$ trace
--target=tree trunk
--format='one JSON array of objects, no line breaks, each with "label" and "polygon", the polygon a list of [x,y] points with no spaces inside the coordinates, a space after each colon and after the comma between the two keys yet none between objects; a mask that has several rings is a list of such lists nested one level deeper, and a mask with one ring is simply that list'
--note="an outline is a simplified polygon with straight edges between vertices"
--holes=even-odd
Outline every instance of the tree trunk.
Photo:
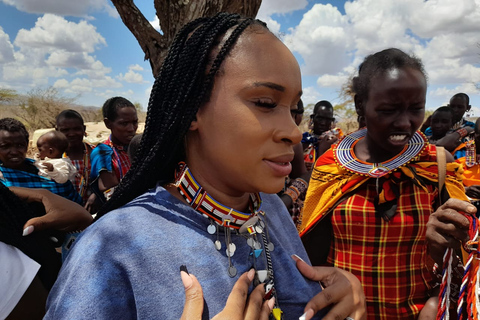
[{"label": "tree trunk", "polygon": [[153,27],[136,6],[132,0],[111,0],[125,24],[135,37],[145,54],[144,58],[149,60],[154,78],[158,75],[160,71],[161,65],[167,53],[169,46],[175,35],[183,25],[199,17],[206,16],[212,16],[219,12],[225,12],[238,13],[247,17],[255,17],[261,4],[261,0],[154,0],[154,6],[158,17],[160,21],[160,27],[163,33],[161,34]]}]

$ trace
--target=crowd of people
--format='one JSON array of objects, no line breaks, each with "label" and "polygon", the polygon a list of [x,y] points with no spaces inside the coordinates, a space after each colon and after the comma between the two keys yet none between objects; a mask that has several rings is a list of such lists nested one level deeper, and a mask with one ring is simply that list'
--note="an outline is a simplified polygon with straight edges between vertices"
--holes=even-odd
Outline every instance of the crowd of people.
[{"label": "crowd of people", "polygon": [[[309,117],[309,131],[302,134],[298,126],[304,114],[300,68],[290,50],[260,21],[222,12],[210,18],[201,18],[186,24],[174,39],[151,93],[144,132],[137,136],[138,120],[136,107],[124,97],[109,98],[102,107],[105,126],[112,132],[106,141],[96,146],[83,142],[86,128],[80,113],[66,109],[57,116],[55,129],[37,139],[38,154],[33,160],[26,157],[29,135],[22,122],[10,118],[0,119],[0,198],[1,206],[0,255],[8,273],[0,273],[0,318],[15,319],[201,319],[434,319],[440,306],[438,297],[445,250],[455,248],[455,271],[462,276],[452,278],[452,286],[459,285],[464,271],[460,244],[470,240],[468,232],[480,201],[480,147],[480,121],[473,123],[463,119],[470,107],[467,94],[454,95],[447,106],[438,108],[424,125],[427,77],[421,60],[394,47],[366,56],[351,84],[360,130],[346,133],[336,126],[333,105],[326,100],[318,101]],[[458,291],[448,299],[458,300]]]}]

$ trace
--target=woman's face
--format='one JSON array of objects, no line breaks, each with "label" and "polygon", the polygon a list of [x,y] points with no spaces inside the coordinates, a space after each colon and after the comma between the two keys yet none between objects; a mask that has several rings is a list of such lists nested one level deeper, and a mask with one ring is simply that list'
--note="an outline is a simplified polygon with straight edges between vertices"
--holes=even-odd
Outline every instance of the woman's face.
[{"label": "woman's face", "polygon": [[431,118],[431,125],[432,135],[433,137],[438,139],[444,137],[449,130],[451,129],[453,122],[452,113],[447,112],[443,111],[436,111],[438,112],[434,112]]},{"label": "woman's face", "polygon": [[274,36],[268,32],[247,32],[239,38],[237,43],[225,61],[216,79],[210,101],[200,108],[187,136],[187,162],[197,180],[213,194],[215,190],[233,196],[240,196],[246,193],[261,191],[271,193],[277,192],[283,187],[285,178],[291,171],[290,163],[294,156],[293,145],[301,142],[301,134],[292,117],[291,110],[296,108],[302,90],[299,66],[291,52]]},{"label": "woman's face", "polygon": [[83,147],[83,138],[85,135],[85,127],[83,123],[80,119],[74,118],[63,118],[58,121],[56,128],[56,130],[61,132],[66,136],[69,143],[69,147]]},{"label": "woman's face", "polygon": [[117,109],[117,117],[113,121],[106,118],[104,120],[106,127],[111,130],[112,135],[112,139],[114,143],[122,145],[128,145],[132,139],[134,137],[138,127],[138,119],[136,109],[133,107],[124,107]]},{"label": "woman's face", "polygon": [[11,132],[4,130],[0,130],[0,160],[5,167],[13,169],[19,169],[23,166],[28,146],[25,136],[22,132]]},{"label": "woman's face", "polygon": [[425,78],[421,72],[417,70],[409,68],[403,68],[401,69],[392,69],[382,74],[377,75],[371,81],[368,96],[368,100],[364,103],[363,107],[367,130],[366,142],[371,153],[370,157],[376,161],[385,161],[400,153],[422,123],[424,118],[425,107],[426,87],[427,87]]}]

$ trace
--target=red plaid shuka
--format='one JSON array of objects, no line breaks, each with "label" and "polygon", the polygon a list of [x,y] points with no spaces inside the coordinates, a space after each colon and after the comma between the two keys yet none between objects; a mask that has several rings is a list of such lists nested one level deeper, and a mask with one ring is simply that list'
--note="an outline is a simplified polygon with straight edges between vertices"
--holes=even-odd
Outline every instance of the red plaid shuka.
[{"label": "red plaid shuka", "polygon": [[[426,224],[433,209],[437,194],[438,172],[435,146],[427,145],[423,152],[411,162],[393,171],[379,180],[379,188],[377,192],[377,179],[349,172],[336,163],[333,154],[335,146],[318,159],[311,178],[304,209],[300,231],[301,236],[305,236],[317,226],[330,219],[333,231],[329,255],[327,262],[355,274],[362,283],[366,297],[368,319],[416,319],[428,298],[432,277],[426,265],[427,251],[425,240]],[[447,168],[447,175],[445,186],[451,197],[466,199],[460,179],[461,169],[458,163],[448,163]],[[394,213],[388,220],[375,207],[375,200],[377,205],[395,202]]]},{"label": "red plaid shuka", "polygon": [[[85,149],[85,153],[83,159],[78,160],[74,160],[70,159],[75,167],[77,168],[77,172],[75,176],[75,181],[74,185],[76,190],[82,198],[83,204],[85,204],[91,194],[89,187],[90,181],[89,181],[91,170],[91,166],[90,155],[94,147],[95,146],[85,143],[84,142]],[[62,157],[68,157],[65,153]],[[87,166],[84,166],[86,162]]]},{"label": "red plaid shuka", "polygon": [[120,145],[114,144],[111,140],[111,134],[108,139],[103,143],[109,146],[113,149],[112,160],[114,171],[119,181],[123,178],[130,168],[131,164],[130,158],[129,158],[126,147]]}]

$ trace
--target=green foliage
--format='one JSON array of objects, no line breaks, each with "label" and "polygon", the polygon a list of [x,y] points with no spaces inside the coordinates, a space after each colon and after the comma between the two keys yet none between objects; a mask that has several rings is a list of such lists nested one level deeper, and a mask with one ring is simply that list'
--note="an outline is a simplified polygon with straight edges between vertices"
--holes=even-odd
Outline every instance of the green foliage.
[{"label": "green foliage", "polygon": [[42,128],[52,128],[55,124],[55,117],[63,110],[69,108],[75,99],[68,98],[61,96],[55,88],[50,87],[45,89],[37,88],[31,90],[26,95],[19,98],[19,104],[18,108],[14,109],[14,113],[17,118],[24,123],[24,124],[29,131],[33,131]]},{"label": "green foliage", "polygon": [[16,91],[12,89],[0,88],[0,102],[1,104],[10,103],[15,100],[18,96],[18,95]]}]

